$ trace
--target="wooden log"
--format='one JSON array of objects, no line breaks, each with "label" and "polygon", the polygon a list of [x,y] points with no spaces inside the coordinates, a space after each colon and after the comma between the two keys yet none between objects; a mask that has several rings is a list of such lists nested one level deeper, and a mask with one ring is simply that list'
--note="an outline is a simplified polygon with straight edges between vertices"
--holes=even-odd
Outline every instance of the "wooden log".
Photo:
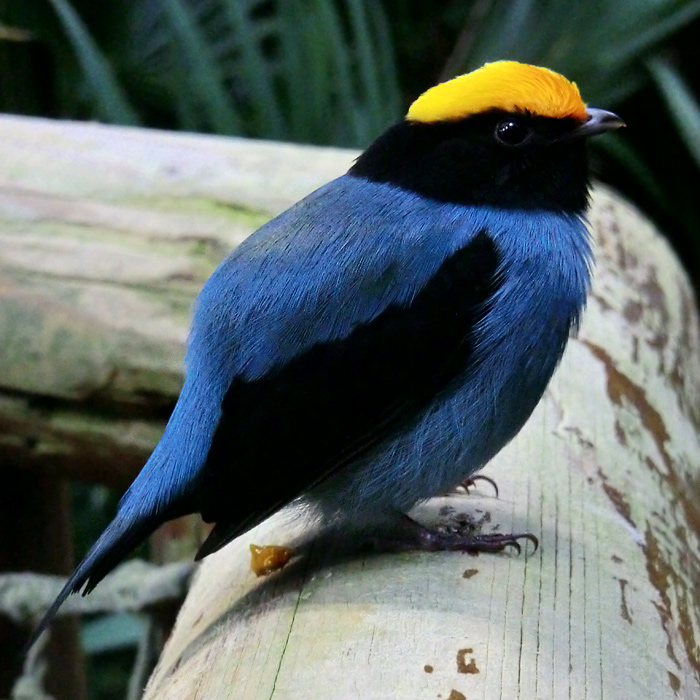
[{"label": "wooden log", "polygon": [[579,337],[571,342],[556,377],[525,429],[486,469],[502,488],[499,500],[489,494],[443,498],[428,504],[428,517],[436,518],[445,506],[501,531],[532,531],[541,539],[537,553],[472,557],[458,553],[339,556],[335,546],[324,541],[298,547],[296,560],[268,578],[258,579],[249,571],[249,544],[288,544],[313,532],[313,525],[289,516],[273,518],[204,562],[144,696],[147,700],[190,699],[392,698],[396,700],[498,698],[690,700],[700,697],[700,514],[698,503],[700,476],[700,359],[698,316],[689,282],[663,240],[641,216],[605,190],[595,192],[591,217],[598,258],[594,289]]},{"label": "wooden log", "polygon": [[0,121],[0,419],[0,463],[124,488],[132,480],[158,439],[181,386],[184,346],[193,299],[217,263],[242,239],[269,218],[347,168],[355,154],[348,151],[1,116]]}]

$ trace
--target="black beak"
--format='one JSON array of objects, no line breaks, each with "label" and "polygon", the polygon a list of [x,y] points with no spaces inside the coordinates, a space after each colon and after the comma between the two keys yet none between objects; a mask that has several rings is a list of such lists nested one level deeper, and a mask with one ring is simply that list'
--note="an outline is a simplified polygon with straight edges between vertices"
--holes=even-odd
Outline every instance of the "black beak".
[{"label": "black beak", "polygon": [[570,135],[573,138],[580,138],[593,136],[617,129],[626,126],[625,122],[617,115],[612,112],[594,108],[588,108],[586,111],[588,119],[573,130]]}]

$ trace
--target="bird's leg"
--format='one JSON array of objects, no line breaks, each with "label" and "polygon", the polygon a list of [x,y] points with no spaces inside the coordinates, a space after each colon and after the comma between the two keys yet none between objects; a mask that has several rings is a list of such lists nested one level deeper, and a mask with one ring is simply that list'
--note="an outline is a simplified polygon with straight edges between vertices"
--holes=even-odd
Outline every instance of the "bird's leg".
[{"label": "bird's leg", "polygon": [[485,481],[491,485],[495,492],[495,496],[497,499],[499,495],[499,491],[496,481],[489,477],[481,474],[475,474],[463,480],[457,484],[457,488],[463,488],[469,495],[469,489],[476,486],[475,482],[479,480]]},{"label": "bird's leg", "polygon": [[521,550],[520,540],[527,540],[533,543],[536,552],[539,545],[538,537],[530,533],[514,533],[510,534],[494,533],[487,533],[465,534],[457,532],[445,532],[431,529],[417,522],[405,514],[401,514],[401,519],[392,533],[384,537],[373,537],[372,541],[375,548],[384,551],[462,551],[470,553],[487,552],[499,552],[511,545],[519,554]]}]

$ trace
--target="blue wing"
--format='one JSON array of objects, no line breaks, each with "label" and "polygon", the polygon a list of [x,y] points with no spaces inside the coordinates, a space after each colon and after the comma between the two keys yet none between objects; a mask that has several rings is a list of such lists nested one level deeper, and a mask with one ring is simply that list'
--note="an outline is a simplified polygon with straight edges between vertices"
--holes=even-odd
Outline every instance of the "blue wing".
[{"label": "blue wing", "polygon": [[[489,235],[465,226],[464,208],[431,204],[394,188],[345,177],[327,186],[262,229],[221,265],[200,295],[191,342],[188,379],[220,398],[221,411],[197,488],[197,511],[218,525],[199,553],[204,556],[249,528],[341,466],[345,466],[418,416],[472,358],[474,328],[487,308],[485,303],[494,290],[498,256]],[[264,474],[264,488],[241,488],[241,481],[253,473]]]},{"label": "blue wing", "polygon": [[255,232],[218,267],[198,297],[188,355],[188,371],[216,372],[225,376],[227,385],[231,378],[256,379],[317,343],[345,337],[357,326],[370,321],[392,304],[408,304],[448,257],[470,241],[480,228],[468,224],[464,207],[438,204],[391,186],[373,183],[347,175],[323,187]]}]

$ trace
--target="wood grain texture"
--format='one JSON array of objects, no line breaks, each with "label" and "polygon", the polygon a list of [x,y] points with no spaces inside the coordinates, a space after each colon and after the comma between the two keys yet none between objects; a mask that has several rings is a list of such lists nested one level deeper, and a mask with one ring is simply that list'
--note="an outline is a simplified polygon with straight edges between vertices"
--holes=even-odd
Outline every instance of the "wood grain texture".
[{"label": "wood grain texture", "polygon": [[339,557],[332,544],[319,542],[297,548],[298,556],[287,568],[265,579],[256,579],[249,569],[249,544],[288,544],[314,529],[300,514],[280,514],[204,562],[145,695],[148,700],[186,699],[291,700],[310,698],[416,700],[420,698],[516,699],[692,699],[700,696],[700,521],[697,503],[700,483],[699,405],[700,359],[698,319],[690,285],[664,241],[641,216],[605,190],[595,192],[591,219],[598,257],[594,289],[580,334],[573,340],[546,395],[521,434],[485,470],[502,488],[498,501],[488,493],[437,500],[428,505],[428,518],[446,506],[483,522],[485,529],[534,531],[542,545],[535,554],[472,557],[456,553]]}]

